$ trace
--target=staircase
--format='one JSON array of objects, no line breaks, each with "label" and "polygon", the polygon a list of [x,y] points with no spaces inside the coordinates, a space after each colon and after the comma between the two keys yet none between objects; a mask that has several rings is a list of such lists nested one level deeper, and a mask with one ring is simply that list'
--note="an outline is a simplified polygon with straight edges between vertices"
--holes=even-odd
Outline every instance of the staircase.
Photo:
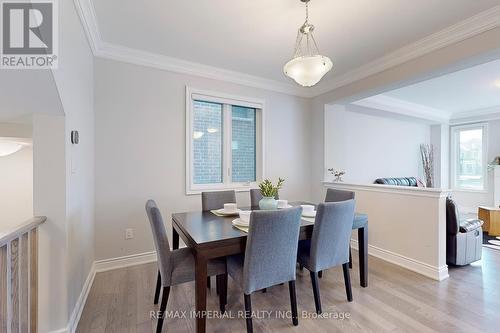
[{"label": "staircase", "polygon": [[45,217],[34,217],[23,224],[7,232],[0,234],[0,333],[17,332],[26,332],[37,333],[38,281],[38,227],[47,220]]}]

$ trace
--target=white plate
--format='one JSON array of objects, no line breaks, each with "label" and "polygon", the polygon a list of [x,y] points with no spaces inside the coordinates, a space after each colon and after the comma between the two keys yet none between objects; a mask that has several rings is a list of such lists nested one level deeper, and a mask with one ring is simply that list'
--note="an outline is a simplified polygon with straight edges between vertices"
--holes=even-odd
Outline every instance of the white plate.
[{"label": "white plate", "polygon": [[277,207],[277,209],[279,209],[292,208],[293,206],[289,204],[287,206],[283,207]]},{"label": "white plate", "polygon": [[307,214],[303,212],[302,215],[304,217],[309,217],[311,218],[316,216],[316,211],[315,211],[311,214]]},{"label": "white plate", "polygon": [[249,222],[246,222],[242,220],[239,218],[232,220],[232,224],[235,225],[244,227],[248,227],[249,226]]},{"label": "white plate", "polygon": [[232,211],[228,212],[223,209],[225,208],[221,208],[221,209],[216,210],[217,213],[223,215],[232,216],[234,215],[238,215],[240,211],[240,209],[235,210],[237,211]]}]

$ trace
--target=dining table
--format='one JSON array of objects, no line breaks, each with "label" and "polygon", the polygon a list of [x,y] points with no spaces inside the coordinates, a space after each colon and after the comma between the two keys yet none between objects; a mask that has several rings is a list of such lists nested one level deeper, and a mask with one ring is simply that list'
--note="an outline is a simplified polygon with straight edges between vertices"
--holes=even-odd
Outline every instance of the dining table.
[{"label": "dining table", "polygon": [[[181,238],[187,247],[192,249],[195,259],[195,306],[196,332],[201,333],[206,332],[207,300],[207,261],[211,259],[244,253],[246,244],[247,233],[236,228],[231,225],[236,216],[219,216],[209,211],[197,211],[193,212],[176,213],[172,214],[173,244],[173,249],[179,249],[179,239]],[[368,277],[367,228],[360,228],[358,232],[360,272],[360,283],[362,287],[367,287]],[[300,227],[299,240],[311,239],[314,226],[313,219],[302,218]],[[315,205],[310,203],[298,201],[299,202],[290,202],[290,206],[307,205]],[[259,210],[259,207],[248,207],[241,210]]]}]

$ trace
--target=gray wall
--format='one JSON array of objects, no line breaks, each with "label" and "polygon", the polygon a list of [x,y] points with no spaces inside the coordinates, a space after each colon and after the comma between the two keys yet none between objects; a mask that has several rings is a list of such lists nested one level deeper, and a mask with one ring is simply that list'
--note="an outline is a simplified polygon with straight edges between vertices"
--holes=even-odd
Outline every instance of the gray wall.
[{"label": "gray wall", "polygon": [[[96,160],[96,260],[153,251],[153,244],[144,208],[145,201],[153,197],[158,203],[170,230],[170,216],[172,212],[195,210],[202,208],[200,195],[185,195],[185,85],[195,88],[265,100],[264,125],[265,176],[274,180],[281,176],[287,180],[280,196],[290,200],[310,200],[310,131],[310,100],[253,88],[107,60],[97,59],[95,63]],[[249,205],[249,192],[242,192],[237,195],[238,205]],[[136,236],[129,241],[124,238],[126,228],[133,228]]]},{"label": "gray wall", "polygon": [[[419,148],[421,144],[430,142],[430,125],[416,122],[412,120],[401,120],[383,116],[378,116],[352,111],[349,106],[327,106],[325,112],[325,173],[328,168],[347,171],[343,178],[345,182],[357,184],[372,184],[376,178],[395,177],[417,177],[424,181]],[[332,180],[334,176],[326,172],[325,179]]]}]

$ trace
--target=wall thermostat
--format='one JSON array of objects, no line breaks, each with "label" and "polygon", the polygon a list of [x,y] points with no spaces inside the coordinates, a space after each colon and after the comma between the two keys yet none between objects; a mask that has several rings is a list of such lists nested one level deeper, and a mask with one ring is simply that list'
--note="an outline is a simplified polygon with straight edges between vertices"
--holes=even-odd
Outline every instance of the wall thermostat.
[{"label": "wall thermostat", "polygon": [[75,130],[71,131],[71,143],[74,144],[78,144],[79,142],[79,132]]}]

